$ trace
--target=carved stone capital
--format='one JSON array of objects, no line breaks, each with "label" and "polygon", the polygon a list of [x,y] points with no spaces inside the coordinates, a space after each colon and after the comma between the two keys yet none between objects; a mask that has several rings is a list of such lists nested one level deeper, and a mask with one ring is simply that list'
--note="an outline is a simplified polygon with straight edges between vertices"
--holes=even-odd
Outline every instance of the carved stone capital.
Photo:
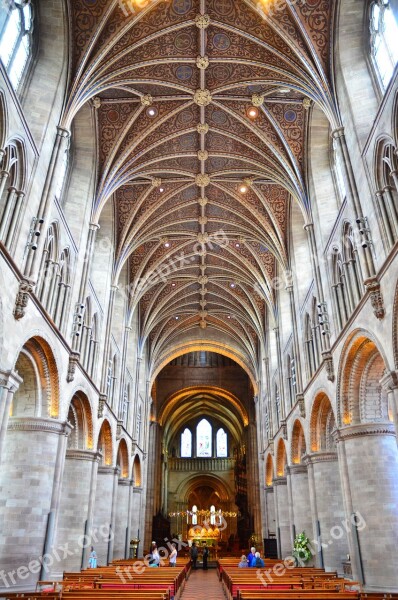
[{"label": "carved stone capital", "polygon": [[327,379],[332,382],[335,380],[333,357],[329,351],[322,353],[323,360],[324,362],[327,375]]},{"label": "carved stone capital", "polygon": [[288,465],[286,468],[287,474],[290,475],[302,474],[306,474],[308,473],[307,464],[294,464],[292,465]]},{"label": "carved stone capital", "polygon": [[307,465],[322,462],[333,462],[338,460],[337,452],[318,452],[316,453],[307,454],[302,457],[303,463]]},{"label": "carved stone capital", "polygon": [[388,392],[392,391],[398,388],[398,373],[395,371],[391,371],[387,373],[380,379],[380,383],[383,389]]},{"label": "carved stone capital", "polygon": [[305,110],[309,110],[309,109],[311,106],[311,101],[308,97],[304,98],[302,103]]},{"label": "carved stone capital", "polygon": [[21,376],[17,372],[12,370],[8,371],[0,371],[0,387],[8,389],[11,393],[15,393],[19,387],[23,380]]},{"label": "carved stone capital", "polygon": [[101,98],[99,97],[94,97],[92,101],[93,105],[93,106],[95,109],[99,109],[101,106]]},{"label": "carved stone capital", "polygon": [[273,479],[273,486],[275,487],[285,485],[287,485],[287,478],[285,477],[278,477]]},{"label": "carved stone capital", "polygon": [[60,435],[68,435],[73,427],[66,421],[62,422],[57,420],[48,418],[22,417],[10,417],[8,425],[8,431],[28,431],[48,433],[52,433]]},{"label": "carved stone capital", "polygon": [[99,398],[98,411],[98,418],[102,418],[104,415],[104,411],[107,401],[107,395],[105,394],[100,394]]},{"label": "carved stone capital", "polygon": [[195,93],[193,99],[195,104],[199,106],[207,106],[211,103],[212,99],[212,97],[210,91],[206,89],[197,89]]},{"label": "carved stone capital", "polygon": [[195,22],[196,26],[200,29],[206,29],[210,24],[210,16],[207,14],[198,14],[195,18]]},{"label": "carved stone capital", "polygon": [[99,462],[101,457],[101,453],[95,451],[74,449],[72,448],[66,450],[66,459],[74,460],[78,460],[92,462]]},{"label": "carved stone capital", "polygon": [[15,319],[19,320],[24,317],[26,313],[26,309],[30,295],[33,291],[34,287],[34,282],[27,279],[22,279],[19,284],[19,290],[17,294],[15,305],[13,313]]},{"label": "carved stone capital", "polygon": [[384,318],[385,314],[385,310],[383,297],[381,292],[380,285],[376,278],[370,278],[366,280],[365,279],[364,284],[366,289],[370,296],[371,303],[375,316],[380,320]]},{"label": "carved stone capital", "polygon": [[335,430],[332,434],[337,443],[349,439],[353,439],[366,436],[395,436],[395,427],[393,423],[387,422],[383,422],[379,423],[364,423],[340,428],[342,429]]},{"label": "carved stone capital", "polygon": [[281,427],[282,436],[284,440],[287,440],[287,425],[286,420],[282,420],[281,423],[280,427]]},{"label": "carved stone capital", "polygon": [[80,353],[78,352],[72,352],[69,357],[68,369],[66,378],[68,383],[72,382],[74,380],[76,369],[77,364],[79,363],[80,357]]}]

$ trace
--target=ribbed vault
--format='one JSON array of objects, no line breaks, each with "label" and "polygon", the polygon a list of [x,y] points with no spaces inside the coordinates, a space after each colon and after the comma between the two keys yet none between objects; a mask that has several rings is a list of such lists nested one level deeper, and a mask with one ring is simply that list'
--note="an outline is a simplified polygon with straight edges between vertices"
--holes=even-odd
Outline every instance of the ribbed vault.
[{"label": "ribbed vault", "polygon": [[238,355],[253,379],[257,380],[259,350],[263,344],[265,311],[274,312],[274,277],[288,269],[287,230],[291,202],[298,202],[306,219],[309,208],[305,182],[306,129],[311,101],[318,103],[334,126],[338,125],[329,72],[331,0],[289,3],[242,0],[181,0],[137,2],[133,0],[75,0],[70,13],[74,44],[71,91],[64,115],[63,125],[68,128],[78,110],[89,100],[96,108],[99,162],[96,199],[92,219],[97,222],[106,203],[113,201],[116,215],[115,283],[127,261],[130,277],[131,312],[139,308],[142,345],[148,341],[153,372],[170,359],[170,349],[183,341],[223,339],[228,350]]}]

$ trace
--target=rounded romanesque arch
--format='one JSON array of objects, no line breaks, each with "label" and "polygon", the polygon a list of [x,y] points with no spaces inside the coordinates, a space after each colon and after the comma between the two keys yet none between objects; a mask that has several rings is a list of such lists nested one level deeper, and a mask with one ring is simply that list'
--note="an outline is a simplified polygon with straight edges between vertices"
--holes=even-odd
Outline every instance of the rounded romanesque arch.
[{"label": "rounded romanesque arch", "polygon": [[335,416],[329,399],[325,392],[321,392],[316,395],[313,405],[310,420],[310,442],[311,452],[329,451],[335,449],[335,441],[333,440],[332,433],[335,428]]},{"label": "rounded romanesque arch", "polygon": [[119,443],[117,453],[117,459],[116,461],[117,465],[120,469],[120,477],[124,479],[128,478],[130,472],[129,463],[129,455],[126,441],[123,437]]},{"label": "rounded romanesque arch", "polygon": [[98,442],[97,447],[98,451],[102,453],[102,464],[106,466],[111,466],[113,463],[113,443],[111,426],[108,420],[104,420],[101,427],[98,437]]},{"label": "rounded romanesque arch", "polygon": [[134,487],[138,488],[142,486],[142,480],[141,463],[140,459],[138,455],[137,454],[134,458],[133,465],[133,477]]},{"label": "rounded romanesque arch", "polygon": [[380,382],[386,369],[386,363],[377,345],[366,331],[356,331],[347,342],[340,361],[339,376],[337,389],[338,399],[338,426],[345,426],[368,423],[383,422],[388,421],[388,407],[387,394]]},{"label": "rounded romanesque arch", "polygon": [[274,468],[272,456],[271,454],[268,454],[266,459],[265,468],[265,482],[266,486],[270,487],[273,485],[274,473]]},{"label": "rounded romanesque arch", "polygon": [[67,421],[74,427],[68,438],[68,449],[86,449],[93,450],[93,425],[92,410],[90,402],[86,394],[82,391],[77,391],[72,398],[69,408]]},{"label": "rounded romanesque arch", "polygon": [[46,340],[38,336],[30,339],[23,346],[19,354],[14,368],[22,378],[22,382],[14,397],[10,413],[12,417],[22,416],[58,418],[59,414],[59,381],[58,370],[52,349]]},{"label": "rounded romanesque arch", "polygon": [[276,464],[276,473],[277,477],[285,477],[286,473],[287,460],[287,456],[286,445],[283,439],[279,439],[277,447]]},{"label": "rounded romanesque arch", "polygon": [[302,458],[306,453],[306,443],[304,431],[301,421],[298,418],[294,423],[292,431],[291,444],[291,460],[292,464],[301,464]]}]

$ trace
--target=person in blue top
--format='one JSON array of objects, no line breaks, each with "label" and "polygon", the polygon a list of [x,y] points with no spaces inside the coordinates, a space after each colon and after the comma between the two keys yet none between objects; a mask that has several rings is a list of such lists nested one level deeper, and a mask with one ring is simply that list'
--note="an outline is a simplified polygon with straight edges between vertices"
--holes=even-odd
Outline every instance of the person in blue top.
[{"label": "person in blue top", "polygon": [[247,563],[250,568],[251,564],[251,563],[255,555],[256,550],[255,547],[252,547],[248,555],[247,556]]},{"label": "person in blue top", "polygon": [[255,552],[255,554],[251,562],[251,567],[259,568],[263,568],[265,565],[264,561],[261,557],[260,553],[259,552]]}]

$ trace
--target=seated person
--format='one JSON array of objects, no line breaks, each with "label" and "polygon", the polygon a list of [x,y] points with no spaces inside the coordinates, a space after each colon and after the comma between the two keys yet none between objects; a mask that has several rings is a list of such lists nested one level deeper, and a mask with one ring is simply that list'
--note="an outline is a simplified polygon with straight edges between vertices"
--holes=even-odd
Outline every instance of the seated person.
[{"label": "seated person", "polygon": [[260,553],[259,552],[255,552],[255,554],[253,558],[250,566],[252,567],[259,568],[263,568],[265,565],[264,561],[261,557]]},{"label": "seated person", "polygon": [[248,567],[248,564],[247,559],[245,555],[242,555],[241,558],[240,562],[238,563],[238,567],[240,568],[244,568]]},{"label": "seated person", "polygon": [[255,547],[252,547],[247,557],[247,563],[250,568],[251,564],[251,563],[255,555],[256,550]]}]

